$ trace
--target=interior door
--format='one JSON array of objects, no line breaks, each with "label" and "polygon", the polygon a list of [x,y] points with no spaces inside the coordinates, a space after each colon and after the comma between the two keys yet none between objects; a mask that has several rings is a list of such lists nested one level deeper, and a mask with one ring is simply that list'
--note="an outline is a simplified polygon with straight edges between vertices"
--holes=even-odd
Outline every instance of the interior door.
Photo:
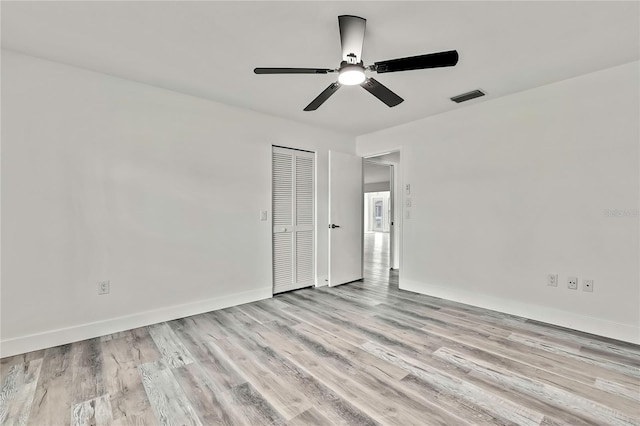
[{"label": "interior door", "polygon": [[362,279],[362,266],[363,200],[363,189],[362,158],[352,155],[333,151],[329,151],[329,261],[329,267],[328,282],[330,287]]}]

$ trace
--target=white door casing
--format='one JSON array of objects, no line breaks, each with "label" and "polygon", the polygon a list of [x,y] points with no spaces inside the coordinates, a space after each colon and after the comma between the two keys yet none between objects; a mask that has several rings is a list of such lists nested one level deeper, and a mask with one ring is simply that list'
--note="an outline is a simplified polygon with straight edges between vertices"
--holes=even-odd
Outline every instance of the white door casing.
[{"label": "white door casing", "polygon": [[394,269],[396,259],[395,252],[395,235],[397,231],[397,220],[395,216],[395,198],[396,194],[395,187],[395,172],[396,168],[394,165],[390,165],[390,196],[389,201],[390,205],[389,212],[390,235],[389,244],[389,263],[390,269]]},{"label": "white door casing", "polygon": [[273,147],[272,158],[272,189],[273,259],[273,294],[315,285],[315,181],[315,153],[279,147]]},{"label": "white door casing", "polygon": [[352,155],[333,151],[329,151],[329,245],[328,261],[329,265],[328,278],[329,286],[334,286],[362,279],[362,249],[363,215],[363,191],[362,158]]}]

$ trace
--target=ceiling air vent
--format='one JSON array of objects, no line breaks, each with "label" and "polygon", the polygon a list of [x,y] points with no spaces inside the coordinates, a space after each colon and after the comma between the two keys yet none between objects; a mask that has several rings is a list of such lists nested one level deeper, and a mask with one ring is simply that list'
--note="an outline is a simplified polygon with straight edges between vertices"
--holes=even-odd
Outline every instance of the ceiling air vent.
[{"label": "ceiling air vent", "polygon": [[474,90],[469,92],[449,98],[453,101],[457,103],[465,102],[466,101],[483,96],[486,94],[480,90]]}]

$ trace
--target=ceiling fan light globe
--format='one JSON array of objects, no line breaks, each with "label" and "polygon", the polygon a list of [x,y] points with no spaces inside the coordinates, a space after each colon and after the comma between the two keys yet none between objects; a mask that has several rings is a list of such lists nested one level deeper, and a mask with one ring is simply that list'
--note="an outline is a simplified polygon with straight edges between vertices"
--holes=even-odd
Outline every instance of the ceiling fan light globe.
[{"label": "ceiling fan light globe", "polygon": [[359,66],[345,66],[340,70],[338,78],[339,83],[343,85],[359,85],[365,81],[365,76],[364,69]]}]

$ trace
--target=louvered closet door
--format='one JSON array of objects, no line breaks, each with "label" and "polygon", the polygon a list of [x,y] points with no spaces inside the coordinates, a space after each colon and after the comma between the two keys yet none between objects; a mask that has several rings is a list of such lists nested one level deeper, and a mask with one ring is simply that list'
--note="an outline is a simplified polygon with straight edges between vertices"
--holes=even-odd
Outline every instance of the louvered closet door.
[{"label": "louvered closet door", "polygon": [[274,294],[282,292],[314,285],[315,279],[315,244],[314,240],[315,222],[314,153],[283,148],[273,147],[273,180],[272,184],[273,200],[273,268]]}]

